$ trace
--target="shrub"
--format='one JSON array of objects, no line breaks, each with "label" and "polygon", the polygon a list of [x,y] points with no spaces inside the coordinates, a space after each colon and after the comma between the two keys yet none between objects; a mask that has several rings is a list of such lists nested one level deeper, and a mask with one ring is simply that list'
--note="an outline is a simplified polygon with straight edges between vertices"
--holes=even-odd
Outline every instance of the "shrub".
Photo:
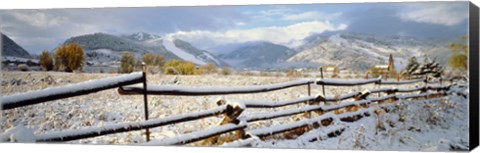
[{"label": "shrub", "polygon": [[179,67],[179,69],[178,67],[180,73],[184,75],[195,75],[197,74],[195,66],[192,62],[182,62]]},{"label": "shrub", "polygon": [[147,67],[147,70],[153,73],[154,69],[156,69],[162,67],[164,58],[163,56],[152,53],[145,53],[143,57],[143,63],[144,61]]},{"label": "shrub", "polygon": [[200,74],[206,74],[217,73],[217,68],[214,64],[210,63],[209,64],[202,66],[199,67],[198,72]]},{"label": "shrub", "polygon": [[129,73],[133,72],[134,68],[135,61],[134,57],[130,52],[126,51],[125,50],[122,54],[122,56],[120,62],[120,73]]},{"label": "shrub", "polygon": [[231,72],[230,68],[226,67],[222,67],[221,72],[222,75],[230,75],[231,73]]},{"label": "shrub", "polygon": [[467,55],[459,53],[454,53],[449,57],[448,64],[451,67],[457,69],[466,70],[468,66],[468,59]]},{"label": "shrub", "polygon": [[449,44],[452,54],[451,55],[449,58],[448,63],[449,67],[454,68],[452,69],[467,70],[468,66],[468,37],[463,35],[460,42],[454,42]]},{"label": "shrub", "polygon": [[169,67],[165,68],[164,73],[166,74],[173,75],[177,75],[180,73],[173,67]]},{"label": "shrub", "polygon": [[154,53],[146,53],[145,55],[144,53],[143,59],[143,63],[144,61],[147,66],[152,66],[154,65],[154,61],[155,55]]},{"label": "shrub", "polygon": [[82,48],[79,44],[75,43],[71,43],[73,44],[62,45],[58,48],[57,49],[55,53],[55,69],[58,70],[63,70],[67,72],[71,72],[74,70],[81,70],[83,65],[84,57],[84,53]]},{"label": "shrub", "polygon": [[140,59],[136,60],[136,61],[134,65],[134,71],[143,71],[143,68],[142,63],[143,63],[141,59]]},{"label": "shrub", "polygon": [[287,73],[287,77],[299,77],[303,74],[301,72],[294,70],[288,70]]},{"label": "shrub", "polygon": [[197,73],[195,66],[192,62],[184,61],[177,59],[173,59],[171,60],[170,60],[163,65],[164,73],[165,74],[173,74],[190,75],[196,75]]},{"label": "shrub", "polygon": [[163,66],[164,62],[164,57],[161,55],[156,55],[154,60],[154,64],[160,67]]},{"label": "shrub", "polygon": [[51,54],[49,54],[47,50],[46,50],[42,52],[40,56],[40,60],[39,63],[41,67],[47,71],[49,71],[53,69],[53,58]]}]

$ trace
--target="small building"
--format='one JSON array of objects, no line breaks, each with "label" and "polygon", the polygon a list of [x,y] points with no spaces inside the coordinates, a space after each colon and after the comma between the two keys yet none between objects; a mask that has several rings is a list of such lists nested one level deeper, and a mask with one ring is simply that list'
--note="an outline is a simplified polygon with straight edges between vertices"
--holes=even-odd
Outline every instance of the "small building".
[{"label": "small building", "polygon": [[392,77],[396,77],[394,76],[397,72],[395,70],[393,56],[390,54],[389,60],[387,65],[376,65],[372,68],[371,69],[369,73],[374,74],[372,75],[384,76],[385,78]]}]

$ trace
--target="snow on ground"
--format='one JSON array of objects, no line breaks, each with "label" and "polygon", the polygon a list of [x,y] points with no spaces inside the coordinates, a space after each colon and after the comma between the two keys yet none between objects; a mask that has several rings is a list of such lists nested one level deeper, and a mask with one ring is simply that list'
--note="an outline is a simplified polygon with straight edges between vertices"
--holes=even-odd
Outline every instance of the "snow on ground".
[{"label": "snow on ground", "polygon": [[[256,139],[249,140],[253,147],[339,149],[396,150],[447,151],[453,148],[461,148],[468,147],[468,100],[461,96],[454,94],[452,96],[427,100],[403,101],[393,106],[392,111],[382,114],[373,114],[369,117],[365,117],[356,122],[350,123],[339,122],[334,124],[347,128],[340,136],[312,142],[298,140],[272,140],[260,141]],[[8,110],[1,113],[0,140],[5,141],[30,141],[32,136],[28,134],[28,130],[37,135],[45,134],[49,132],[96,127],[101,127],[118,123],[144,121],[143,95],[130,96],[120,96],[116,90],[106,90],[97,93]],[[213,96],[149,96],[149,118],[157,119],[173,115],[184,114],[201,111],[218,107],[216,103],[218,99],[224,99],[228,102],[243,101],[283,101],[307,96],[307,86],[301,86],[266,93]],[[14,79],[20,79],[27,84],[1,84],[1,94],[7,95],[86,81],[116,76],[119,74],[95,74],[51,72],[8,72],[1,75],[2,82]],[[221,76],[217,75],[191,76],[156,75],[148,75],[149,84],[156,85],[207,86],[244,86],[272,84],[305,79],[317,79],[315,78],[306,78],[262,76],[251,76],[247,77],[238,75]],[[215,127],[221,120],[223,116],[216,116],[194,121],[169,125],[150,129],[152,140],[170,139],[188,133]],[[145,130],[141,130],[67,142],[68,143],[103,144],[140,144],[145,143]],[[247,131],[259,128],[280,125],[305,119],[304,115],[293,115],[269,120],[249,123]],[[366,89],[379,89],[374,85],[365,85],[354,87],[339,87],[325,86],[327,96],[337,97],[348,93],[364,91]],[[241,116],[253,116],[259,113],[266,113],[303,107],[307,104],[300,103],[279,108],[251,109],[247,108]],[[423,87],[423,82],[412,85],[382,85],[382,88],[394,87],[399,88],[408,88]],[[321,86],[312,85],[312,95],[322,94]],[[468,89],[454,88],[456,92],[468,93]],[[324,105],[338,104],[342,102],[332,102]],[[193,143],[189,146],[199,145],[202,143]],[[27,131],[19,136],[19,131]],[[307,134],[303,137],[313,137]],[[318,134],[313,132],[308,134]]]},{"label": "snow on ground", "polygon": [[39,61],[35,59],[23,58],[19,57],[7,56],[2,56],[2,61],[12,61],[12,62],[14,61],[26,63],[26,62],[31,61],[35,63],[39,63]]}]

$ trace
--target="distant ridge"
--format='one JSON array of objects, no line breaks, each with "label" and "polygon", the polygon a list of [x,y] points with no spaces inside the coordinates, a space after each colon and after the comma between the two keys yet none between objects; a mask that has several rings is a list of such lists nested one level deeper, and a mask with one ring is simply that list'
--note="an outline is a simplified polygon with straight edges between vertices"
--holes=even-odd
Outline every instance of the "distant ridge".
[{"label": "distant ridge", "polygon": [[26,58],[32,58],[28,51],[27,51],[22,47],[20,46],[15,42],[7,36],[2,33],[1,35],[2,45],[2,51],[1,55],[4,56],[8,56]]}]

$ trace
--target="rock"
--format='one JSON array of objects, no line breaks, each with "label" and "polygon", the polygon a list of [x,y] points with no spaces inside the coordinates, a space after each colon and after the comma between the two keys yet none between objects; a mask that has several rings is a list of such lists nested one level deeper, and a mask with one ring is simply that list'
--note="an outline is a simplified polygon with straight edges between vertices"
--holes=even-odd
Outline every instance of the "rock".
[{"label": "rock", "polygon": [[10,83],[8,81],[4,80],[1,81],[1,86],[6,86]]},{"label": "rock", "polygon": [[22,71],[29,71],[29,69],[28,65],[24,64],[20,64],[20,66],[19,64],[17,68]]},{"label": "rock", "polygon": [[[27,82],[20,79],[16,80],[18,79],[13,79],[11,80],[10,81],[10,85],[13,85],[11,86],[16,85],[18,86],[27,84]],[[2,84],[3,86],[3,81]]]}]

